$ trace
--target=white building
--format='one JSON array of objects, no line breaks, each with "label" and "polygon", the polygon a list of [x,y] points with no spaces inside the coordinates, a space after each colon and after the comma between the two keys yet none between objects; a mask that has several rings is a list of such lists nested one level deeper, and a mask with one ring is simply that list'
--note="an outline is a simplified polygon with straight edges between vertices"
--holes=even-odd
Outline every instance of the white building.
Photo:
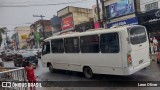
[{"label": "white building", "polygon": [[140,0],[140,6],[141,12],[149,11],[152,10],[156,9],[160,9],[160,0]]}]

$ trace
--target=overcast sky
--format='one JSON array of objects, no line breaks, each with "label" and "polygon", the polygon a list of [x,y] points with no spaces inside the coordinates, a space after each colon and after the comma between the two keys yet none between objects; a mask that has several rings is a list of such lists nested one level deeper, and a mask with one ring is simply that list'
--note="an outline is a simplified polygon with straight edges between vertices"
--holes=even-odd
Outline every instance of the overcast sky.
[{"label": "overcast sky", "polygon": [[[88,8],[92,8],[93,7],[91,6],[96,4],[96,0],[0,0],[0,27],[6,27],[10,30],[13,30],[15,27],[20,26],[29,26],[30,24],[36,22],[34,21],[41,19],[37,17],[33,17],[33,13],[35,15],[43,15],[45,16],[44,19],[50,19],[54,16],[52,15],[57,15],[57,11],[67,6],[72,6]],[[67,3],[69,2],[73,2],[71,4],[67,4],[53,5],[49,5],[52,4],[63,3]],[[35,6],[35,5],[39,5],[40,6]],[[28,7],[23,7],[26,6]]]}]

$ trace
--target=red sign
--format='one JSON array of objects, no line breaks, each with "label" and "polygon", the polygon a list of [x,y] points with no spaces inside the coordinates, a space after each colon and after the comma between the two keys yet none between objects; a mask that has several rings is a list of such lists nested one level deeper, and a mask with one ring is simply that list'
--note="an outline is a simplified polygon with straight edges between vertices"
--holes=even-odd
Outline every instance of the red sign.
[{"label": "red sign", "polygon": [[71,29],[74,27],[73,17],[72,16],[68,16],[68,17],[62,19],[62,30],[66,30]]}]

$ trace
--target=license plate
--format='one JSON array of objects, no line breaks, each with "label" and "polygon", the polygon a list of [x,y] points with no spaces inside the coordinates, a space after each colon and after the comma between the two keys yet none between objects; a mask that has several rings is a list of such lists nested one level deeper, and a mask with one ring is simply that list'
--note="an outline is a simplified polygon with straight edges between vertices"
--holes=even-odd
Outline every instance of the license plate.
[{"label": "license plate", "polygon": [[139,64],[142,64],[143,62],[143,60],[141,60],[140,59]]}]

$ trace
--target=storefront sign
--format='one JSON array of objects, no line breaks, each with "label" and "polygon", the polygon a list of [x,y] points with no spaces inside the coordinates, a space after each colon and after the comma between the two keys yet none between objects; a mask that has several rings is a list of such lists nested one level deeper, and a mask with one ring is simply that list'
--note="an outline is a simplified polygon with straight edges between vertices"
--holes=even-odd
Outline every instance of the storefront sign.
[{"label": "storefront sign", "polygon": [[160,18],[155,18],[157,19],[152,19],[147,22],[153,22],[160,21]]},{"label": "storefront sign", "polygon": [[116,22],[107,24],[107,27],[110,28],[115,26],[115,27],[127,25],[134,25],[138,24],[138,21],[136,17],[132,18],[129,19]]},{"label": "storefront sign", "polygon": [[140,23],[143,24],[151,24],[152,22],[156,22],[160,21],[160,9],[156,10],[152,10],[148,12],[139,14],[138,16],[140,20]]},{"label": "storefront sign", "polygon": [[134,4],[134,0],[119,0],[119,2],[114,3],[110,5],[109,4],[109,8],[110,18],[119,17],[120,16],[129,14],[135,12]]},{"label": "storefront sign", "polygon": [[69,17],[62,18],[62,30],[66,30],[73,29],[74,25],[73,19],[72,15],[67,16]]}]

